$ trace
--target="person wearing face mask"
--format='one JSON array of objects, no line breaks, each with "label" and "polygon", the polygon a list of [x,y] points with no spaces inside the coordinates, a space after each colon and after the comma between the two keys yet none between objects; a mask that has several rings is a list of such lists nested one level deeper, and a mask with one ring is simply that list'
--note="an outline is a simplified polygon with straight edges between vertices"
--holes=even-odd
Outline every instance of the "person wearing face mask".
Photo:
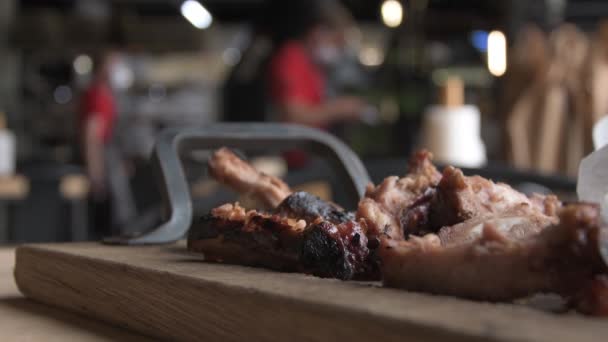
[{"label": "person wearing face mask", "polygon": [[115,54],[104,52],[95,58],[93,65],[93,78],[82,96],[79,122],[81,137],[83,159],[90,182],[93,196],[99,200],[106,196],[105,154],[105,150],[110,142],[116,118],[116,104],[111,85],[111,69],[115,59]]},{"label": "person wearing face mask", "polygon": [[[334,122],[359,120],[366,107],[366,103],[357,97],[343,96],[330,99],[326,98],[326,70],[340,60],[344,42],[341,28],[340,17],[344,9],[332,1],[295,0],[297,1],[271,1],[271,26],[276,49],[270,60],[269,69],[269,88],[271,101],[281,121],[306,125],[326,130]],[[300,168],[308,164],[308,157],[302,151],[290,151],[285,155],[289,168]]]},{"label": "person wearing face mask", "polygon": [[[78,120],[79,126],[82,159],[89,179],[93,208],[93,215],[96,225],[105,229],[111,227],[119,227],[134,215],[135,210],[123,161],[118,150],[113,142],[114,129],[117,119],[117,107],[113,89],[117,87],[115,67],[119,61],[118,53],[111,52],[103,52],[94,59],[92,80],[82,95]],[[102,231],[103,235],[110,232]]]}]

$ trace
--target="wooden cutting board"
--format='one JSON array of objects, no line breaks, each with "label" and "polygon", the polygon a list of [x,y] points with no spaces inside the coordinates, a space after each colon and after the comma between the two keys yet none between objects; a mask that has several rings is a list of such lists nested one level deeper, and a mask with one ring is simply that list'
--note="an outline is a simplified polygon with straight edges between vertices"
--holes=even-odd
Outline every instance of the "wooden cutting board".
[{"label": "wooden cutting board", "polygon": [[409,341],[470,340],[583,341],[604,340],[608,335],[608,319],[596,319],[573,314],[555,314],[518,304],[489,304],[382,288],[376,283],[345,282],[297,274],[288,274],[259,269],[202,262],[200,256],[187,253],[183,243],[170,246],[129,247],[109,246],[94,243],[21,246],[16,253],[15,278],[20,290],[30,298],[123,326],[149,335],[176,340],[239,341],[243,340],[306,341]]}]

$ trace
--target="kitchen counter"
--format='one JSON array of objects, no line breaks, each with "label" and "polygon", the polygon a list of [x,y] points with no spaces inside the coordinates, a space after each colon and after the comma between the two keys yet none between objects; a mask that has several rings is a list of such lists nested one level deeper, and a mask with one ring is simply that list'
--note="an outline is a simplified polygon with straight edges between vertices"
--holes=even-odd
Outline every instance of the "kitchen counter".
[{"label": "kitchen counter", "polygon": [[14,281],[13,273],[14,263],[14,247],[0,247],[0,340],[5,341],[148,341],[152,339],[130,332],[125,329],[82,317],[78,315],[26,299],[18,290]]}]

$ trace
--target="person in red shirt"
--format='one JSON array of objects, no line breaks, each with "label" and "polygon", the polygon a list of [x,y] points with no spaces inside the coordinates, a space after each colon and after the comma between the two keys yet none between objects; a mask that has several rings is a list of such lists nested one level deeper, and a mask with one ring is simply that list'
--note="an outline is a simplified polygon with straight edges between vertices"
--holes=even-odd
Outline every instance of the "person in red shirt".
[{"label": "person in red shirt", "polygon": [[[295,1],[277,1],[273,2],[273,32],[277,48],[270,61],[269,68],[269,87],[271,101],[278,114],[281,121],[306,125],[326,130],[330,124],[339,121],[350,121],[359,119],[366,105],[363,100],[348,95],[327,100],[325,92],[326,73],[324,68],[339,57],[343,36],[336,18],[337,4],[330,1],[297,0]],[[305,166],[308,158],[301,152],[290,152],[285,155],[290,168],[297,168]]]},{"label": "person in red shirt", "polygon": [[92,194],[93,214],[97,230],[107,234],[109,229],[115,234],[120,234],[125,226],[136,214],[136,209],[129,183],[129,179],[120,147],[113,138],[115,124],[117,120],[117,107],[112,86],[117,87],[116,81],[112,83],[112,75],[116,75],[116,66],[120,61],[120,55],[115,52],[105,52],[94,63],[94,74],[90,84],[83,94],[79,116],[83,159],[90,182]]},{"label": "person in red shirt", "polygon": [[98,200],[106,196],[106,187],[107,183],[106,179],[105,150],[111,139],[116,116],[116,106],[114,97],[110,84],[110,69],[115,57],[110,53],[104,53],[94,64],[94,71],[93,78],[89,86],[84,93],[82,99],[79,121],[83,150],[83,157],[86,168],[91,184],[91,191]]}]

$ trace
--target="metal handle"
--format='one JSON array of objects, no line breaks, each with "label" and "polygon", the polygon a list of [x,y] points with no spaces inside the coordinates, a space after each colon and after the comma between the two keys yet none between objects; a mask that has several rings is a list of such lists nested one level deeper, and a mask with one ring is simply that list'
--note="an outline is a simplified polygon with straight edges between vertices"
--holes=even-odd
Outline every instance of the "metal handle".
[{"label": "metal handle", "polygon": [[370,179],[366,169],[355,153],[338,139],[320,130],[291,124],[267,123],[218,123],[195,129],[168,129],[161,133],[157,141],[152,161],[159,174],[163,200],[169,212],[169,220],[152,231],[133,237],[111,237],[104,240],[105,243],[134,245],[171,243],[183,237],[191,226],[193,212],[189,189],[179,157],[179,153],[196,149],[215,149],[223,146],[250,151],[262,151],[266,152],[297,148],[309,151],[328,160],[345,181],[352,202],[346,205],[354,207],[363,194]]}]

